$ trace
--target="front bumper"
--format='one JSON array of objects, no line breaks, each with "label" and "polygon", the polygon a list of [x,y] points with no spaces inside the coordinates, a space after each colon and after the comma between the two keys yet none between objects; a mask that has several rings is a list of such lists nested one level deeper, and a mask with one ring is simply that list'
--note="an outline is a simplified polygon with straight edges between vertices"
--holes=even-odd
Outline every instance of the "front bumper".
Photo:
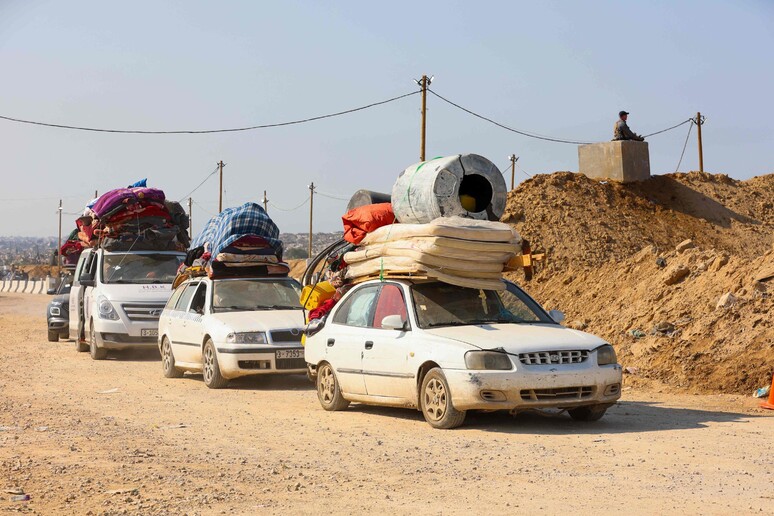
[{"label": "front bumper", "polygon": [[[242,376],[268,374],[306,374],[306,364],[302,347],[279,347],[263,345],[228,344],[222,343],[215,345],[216,349],[220,371],[224,378],[231,379]],[[300,358],[287,358],[277,359],[276,350],[301,350]]]},{"label": "front bumper", "polygon": [[[121,320],[113,320],[99,319],[95,318],[94,322],[97,335],[97,346],[100,348],[112,349],[149,348],[158,348],[158,325],[157,321],[142,323],[134,322],[126,324]],[[143,330],[157,333],[154,335],[142,336]]]},{"label": "front bumper", "polygon": [[69,330],[69,319],[58,317],[53,317],[53,316],[48,319],[48,331],[56,331],[62,334],[67,334]]},{"label": "front bumper", "polygon": [[483,409],[488,410],[505,410],[537,408],[570,408],[588,405],[613,404],[621,397],[622,372],[619,364],[602,366],[579,365],[553,367],[549,366],[521,367],[516,370],[502,371],[444,370],[450,388],[453,406],[459,410]]}]

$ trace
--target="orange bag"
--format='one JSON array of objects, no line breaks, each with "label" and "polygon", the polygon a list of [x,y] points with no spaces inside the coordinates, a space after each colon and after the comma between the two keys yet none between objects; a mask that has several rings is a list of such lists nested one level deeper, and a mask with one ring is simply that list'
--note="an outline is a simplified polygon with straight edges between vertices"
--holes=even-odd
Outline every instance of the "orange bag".
[{"label": "orange bag", "polygon": [[344,229],[344,239],[349,242],[356,244],[360,243],[367,234],[381,227],[395,222],[395,216],[393,212],[391,203],[378,203],[354,208],[346,213],[342,218]]}]

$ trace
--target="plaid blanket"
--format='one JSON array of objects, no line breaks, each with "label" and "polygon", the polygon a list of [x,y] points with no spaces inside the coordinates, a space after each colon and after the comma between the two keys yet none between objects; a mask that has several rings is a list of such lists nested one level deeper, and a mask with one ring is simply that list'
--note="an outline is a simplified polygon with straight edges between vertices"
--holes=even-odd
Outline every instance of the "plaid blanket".
[{"label": "plaid blanket", "polygon": [[191,242],[191,249],[209,244],[207,249],[213,257],[218,256],[223,250],[242,237],[249,235],[253,235],[263,238],[271,245],[278,257],[282,256],[282,243],[279,239],[279,229],[261,206],[255,203],[246,203],[241,206],[226,209],[209,220],[203,229]]}]

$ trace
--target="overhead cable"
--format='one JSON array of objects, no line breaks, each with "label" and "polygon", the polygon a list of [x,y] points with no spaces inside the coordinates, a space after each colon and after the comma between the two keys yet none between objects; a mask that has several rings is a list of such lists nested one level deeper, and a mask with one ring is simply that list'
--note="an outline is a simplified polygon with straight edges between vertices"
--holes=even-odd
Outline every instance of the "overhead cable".
[{"label": "overhead cable", "polygon": [[351,199],[336,196],[315,190],[315,193],[324,197],[331,199],[343,201],[348,201]]},{"label": "overhead cable", "polygon": [[208,175],[201,181],[201,183],[190,192],[184,196],[180,198],[181,199],[177,202],[182,202],[185,198],[189,197],[196,191],[211,177],[218,172],[220,167],[218,166]]},{"label": "overhead cable", "polygon": [[178,130],[168,131],[146,130],[126,130],[97,128],[71,125],[47,123],[16,118],[0,115],[0,119],[21,123],[55,128],[95,132],[129,134],[151,134],[155,135],[164,134],[203,134],[235,132],[285,126],[300,124],[343,115],[367,109],[402,99],[420,93],[419,91],[414,91],[396,97],[362,106],[333,113],[285,122],[257,125],[245,127],[207,130]]},{"label": "overhead cable", "polygon": [[280,207],[275,204],[271,201],[268,201],[268,204],[274,208],[280,210],[280,211],[291,212],[301,208],[302,207],[308,202],[309,202],[309,196],[307,196],[305,200],[300,204],[292,208],[288,209]]},{"label": "overhead cable", "polygon": [[[687,147],[688,142],[692,129],[693,125],[692,123],[689,127],[689,128],[681,154],[680,159],[676,167],[675,172],[677,172],[678,171],[684,156],[685,151]],[[690,120],[688,121],[692,121],[694,120]]]}]

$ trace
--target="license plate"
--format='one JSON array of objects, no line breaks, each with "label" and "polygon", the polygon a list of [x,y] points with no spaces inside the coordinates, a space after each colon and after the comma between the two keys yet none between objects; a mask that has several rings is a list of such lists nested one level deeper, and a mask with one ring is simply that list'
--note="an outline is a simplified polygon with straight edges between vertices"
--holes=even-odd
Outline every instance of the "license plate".
[{"label": "license plate", "polygon": [[304,354],[303,349],[299,348],[300,349],[296,349],[276,350],[276,359],[287,359],[300,358],[304,358]]},{"label": "license plate", "polygon": [[158,329],[141,329],[141,336],[144,337],[157,337],[158,335]]}]

